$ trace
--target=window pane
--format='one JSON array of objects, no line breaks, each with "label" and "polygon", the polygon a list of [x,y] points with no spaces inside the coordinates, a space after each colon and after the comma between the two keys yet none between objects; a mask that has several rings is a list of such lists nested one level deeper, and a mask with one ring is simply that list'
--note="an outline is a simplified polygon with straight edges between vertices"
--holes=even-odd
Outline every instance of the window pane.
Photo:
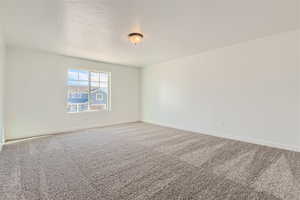
[{"label": "window pane", "polygon": [[91,81],[94,81],[99,82],[100,81],[100,77],[99,73],[95,72],[91,72]]},{"label": "window pane", "polygon": [[68,103],[72,104],[79,103],[87,103],[88,101],[88,92],[80,92],[74,91],[76,92],[69,92]]},{"label": "window pane", "polygon": [[96,88],[91,91],[90,109],[92,110],[96,110],[107,109],[108,99],[108,95],[106,91],[101,88]]},{"label": "window pane", "polygon": [[88,81],[75,81],[69,80],[68,83],[69,86],[84,86],[88,87]]},{"label": "window pane", "polygon": [[78,107],[79,105],[78,112],[83,111],[87,111],[88,109],[88,103],[83,103],[85,104],[79,104]]},{"label": "window pane", "polygon": [[80,70],[79,71],[79,80],[83,80],[88,81],[89,77],[89,75],[88,71]]},{"label": "window pane", "polygon": [[69,85],[68,90],[68,111],[71,112],[78,112],[88,110],[88,101],[89,97],[88,96],[89,92],[89,88],[86,84],[82,85],[77,83],[85,82],[87,81],[76,81],[77,84],[71,85]]},{"label": "window pane", "polygon": [[100,87],[103,88],[107,88],[108,86],[108,82],[100,82]]},{"label": "window pane", "polygon": [[91,87],[100,87],[100,83],[98,82],[91,82]]},{"label": "window pane", "polygon": [[108,82],[108,73],[100,73],[100,81],[103,81]]},{"label": "window pane", "polygon": [[88,71],[84,70],[69,69],[68,72],[68,79],[69,81],[76,80],[83,80],[88,81]]},{"label": "window pane", "polygon": [[76,105],[74,105],[68,104],[68,106],[67,111],[70,112],[77,112],[77,108]]},{"label": "window pane", "polygon": [[101,91],[107,94],[108,94],[108,88],[100,88]]},{"label": "window pane", "polygon": [[72,71],[74,70],[69,70],[68,73],[68,78],[69,82],[71,80],[78,80],[78,72]]}]

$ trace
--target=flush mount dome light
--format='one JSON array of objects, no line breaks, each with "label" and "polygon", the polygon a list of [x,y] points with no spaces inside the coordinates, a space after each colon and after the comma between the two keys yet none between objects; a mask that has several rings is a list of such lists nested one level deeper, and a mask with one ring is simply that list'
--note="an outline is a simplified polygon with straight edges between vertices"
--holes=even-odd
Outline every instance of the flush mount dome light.
[{"label": "flush mount dome light", "polygon": [[142,41],[143,35],[144,34],[138,33],[131,33],[127,35],[129,36],[128,37],[131,43],[132,42],[134,44],[140,43]]}]

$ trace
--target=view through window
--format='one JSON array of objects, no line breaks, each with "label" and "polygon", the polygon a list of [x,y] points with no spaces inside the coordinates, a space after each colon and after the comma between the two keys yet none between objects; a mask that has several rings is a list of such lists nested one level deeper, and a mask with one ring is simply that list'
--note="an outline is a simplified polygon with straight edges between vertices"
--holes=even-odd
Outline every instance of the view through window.
[{"label": "view through window", "polygon": [[108,110],[109,108],[110,76],[110,72],[100,72],[84,70],[70,69],[68,71],[68,100],[67,111],[73,113],[94,110]]}]

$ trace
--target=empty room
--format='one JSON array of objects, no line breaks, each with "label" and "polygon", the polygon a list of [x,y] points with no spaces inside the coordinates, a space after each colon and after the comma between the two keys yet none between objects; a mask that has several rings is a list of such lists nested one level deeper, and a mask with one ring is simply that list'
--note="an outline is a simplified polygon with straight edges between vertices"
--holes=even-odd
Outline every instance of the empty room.
[{"label": "empty room", "polygon": [[70,0],[0,0],[0,200],[300,200],[300,0]]}]

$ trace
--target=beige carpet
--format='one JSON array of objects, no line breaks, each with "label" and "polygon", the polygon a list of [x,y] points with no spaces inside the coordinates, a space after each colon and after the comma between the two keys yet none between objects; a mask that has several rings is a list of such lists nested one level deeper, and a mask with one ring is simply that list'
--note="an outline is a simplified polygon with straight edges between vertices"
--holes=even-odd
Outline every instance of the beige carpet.
[{"label": "beige carpet", "polygon": [[92,129],[59,135],[33,139],[6,145],[0,155],[0,200],[7,200],[107,200],[123,200],[127,199],[142,200],[200,200],[281,200],[300,200],[300,153],[293,152],[229,140],[162,127],[144,123],[130,123],[120,125],[102,128]]}]

